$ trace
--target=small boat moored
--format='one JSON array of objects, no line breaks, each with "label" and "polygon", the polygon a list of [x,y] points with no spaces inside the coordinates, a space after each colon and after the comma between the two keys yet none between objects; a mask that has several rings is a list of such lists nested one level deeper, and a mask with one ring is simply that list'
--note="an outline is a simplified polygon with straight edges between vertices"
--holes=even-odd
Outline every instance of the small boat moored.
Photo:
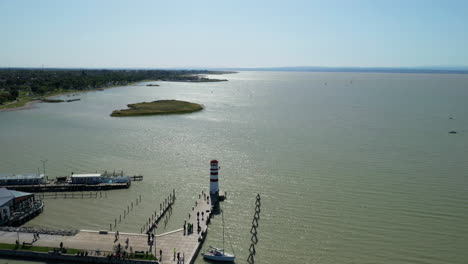
[{"label": "small boat moored", "polygon": [[[210,247],[205,254],[201,254],[203,255],[205,259],[220,262],[234,262],[235,258],[235,254],[231,254],[225,253],[224,248],[225,241],[224,220],[224,213],[221,209],[222,218],[223,234],[223,248],[220,248]],[[232,243],[231,246],[232,248]]]},{"label": "small boat moored", "polygon": [[210,247],[210,249],[204,254],[203,255],[205,259],[216,261],[225,262],[232,262],[235,260],[235,256],[224,252],[224,249],[214,248],[215,247]]}]

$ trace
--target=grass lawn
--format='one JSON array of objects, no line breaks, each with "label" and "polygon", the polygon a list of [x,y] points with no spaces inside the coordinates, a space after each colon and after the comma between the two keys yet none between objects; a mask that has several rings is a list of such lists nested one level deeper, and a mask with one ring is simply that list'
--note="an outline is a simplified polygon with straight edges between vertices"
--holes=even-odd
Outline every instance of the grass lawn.
[{"label": "grass lawn", "polygon": [[[19,250],[27,251],[40,252],[47,252],[52,251],[55,249],[51,247],[33,246],[23,246],[21,243],[18,248],[17,248],[15,244],[10,244],[0,243],[0,249]],[[76,249],[67,248],[67,253],[65,254],[75,254],[78,252],[80,252],[80,250]]]},{"label": "grass lawn", "polygon": [[[21,243],[18,248],[17,248],[15,244],[10,244],[0,243],[0,249],[15,250],[25,251],[40,252],[46,253],[55,249],[51,247],[33,246],[23,246]],[[156,260],[156,258],[151,254],[150,253],[147,257],[145,254],[139,253],[137,254],[132,254],[130,258],[132,259],[151,260]],[[67,248],[67,252],[65,254],[71,255],[75,255],[79,252],[82,252],[86,250],[82,250],[76,249],[71,248]],[[105,255],[102,256],[105,257]]]}]

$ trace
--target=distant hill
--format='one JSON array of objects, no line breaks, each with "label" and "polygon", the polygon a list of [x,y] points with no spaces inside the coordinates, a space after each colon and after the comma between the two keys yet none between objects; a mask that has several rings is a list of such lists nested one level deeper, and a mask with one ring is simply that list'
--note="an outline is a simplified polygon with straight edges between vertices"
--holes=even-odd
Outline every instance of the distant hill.
[{"label": "distant hill", "polygon": [[418,67],[411,68],[409,67],[396,68],[388,67],[325,67],[303,66],[298,66],[296,67],[282,67],[260,68],[223,68],[218,70],[241,71],[279,71],[302,72],[358,72],[381,73],[423,73],[456,74],[468,74],[468,67],[461,66],[461,67]]}]

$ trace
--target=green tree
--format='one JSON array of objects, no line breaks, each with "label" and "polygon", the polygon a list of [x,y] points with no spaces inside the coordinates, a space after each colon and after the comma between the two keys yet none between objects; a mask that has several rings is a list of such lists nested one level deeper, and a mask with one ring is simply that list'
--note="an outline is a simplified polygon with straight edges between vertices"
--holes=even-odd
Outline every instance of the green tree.
[{"label": "green tree", "polygon": [[9,93],[9,100],[12,101],[17,99],[19,95],[19,94],[18,90],[11,90]]}]

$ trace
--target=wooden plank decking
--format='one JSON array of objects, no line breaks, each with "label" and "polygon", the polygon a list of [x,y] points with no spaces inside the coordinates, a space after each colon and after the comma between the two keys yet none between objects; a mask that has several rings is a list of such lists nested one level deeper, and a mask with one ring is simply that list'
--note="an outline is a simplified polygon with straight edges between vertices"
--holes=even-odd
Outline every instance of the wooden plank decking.
[{"label": "wooden plank decking", "polygon": [[[198,254],[207,232],[207,224],[211,215],[211,202],[208,195],[201,193],[190,212],[190,217],[187,216],[187,223],[193,224],[193,234],[188,234],[183,228],[155,236],[155,242],[156,248],[148,244],[148,235],[144,234],[120,232],[118,240],[115,239],[115,232],[105,232],[82,230],[74,236],[65,236],[41,234],[39,239],[32,244],[35,246],[58,247],[62,241],[64,247],[79,249],[90,252],[94,256],[97,249],[104,253],[113,252],[116,245],[120,244],[125,249],[127,237],[129,240],[129,244],[125,251],[129,252],[131,246],[133,251],[148,251],[154,253],[156,250],[156,256],[160,261],[160,250],[162,250],[162,263],[177,263],[177,257],[174,259],[174,249],[180,253],[180,258],[186,257],[184,263],[193,263]],[[0,243],[7,243],[14,244],[18,238],[17,232],[8,232],[0,231]],[[25,242],[30,243],[33,239],[33,233],[19,233],[20,243]],[[197,212],[200,213],[198,217],[201,229],[199,233],[197,227],[198,223],[197,218]],[[181,228],[185,223],[181,223]]]}]

